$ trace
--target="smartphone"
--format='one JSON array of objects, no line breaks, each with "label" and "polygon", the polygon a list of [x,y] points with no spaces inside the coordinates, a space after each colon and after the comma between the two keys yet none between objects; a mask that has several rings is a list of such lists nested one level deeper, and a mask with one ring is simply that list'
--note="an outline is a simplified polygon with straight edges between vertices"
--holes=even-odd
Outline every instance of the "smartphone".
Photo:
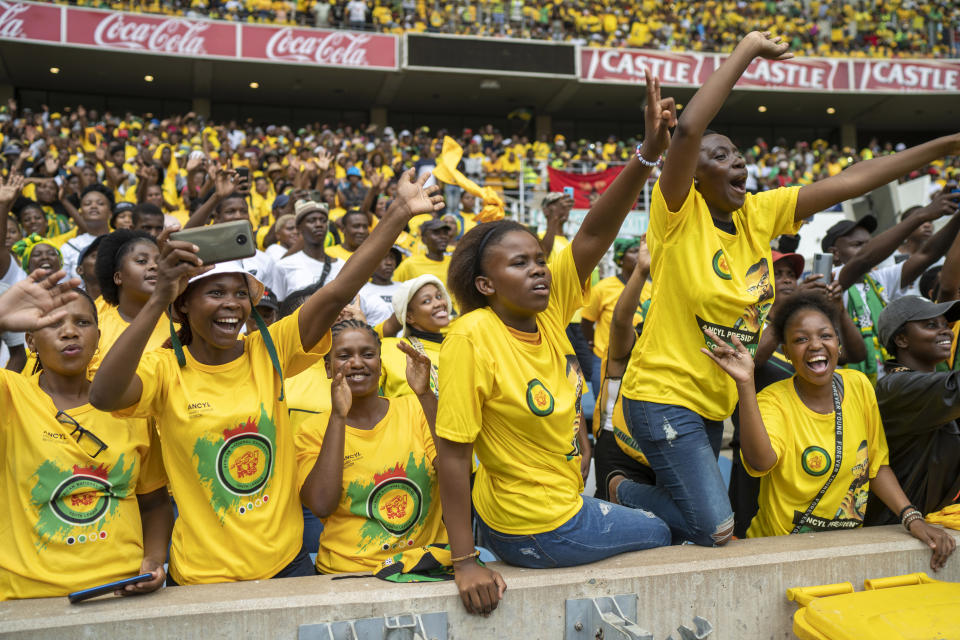
[{"label": "smartphone", "polygon": [[198,255],[205,265],[227,261],[253,257],[256,253],[253,231],[250,222],[246,220],[229,222],[184,230],[170,234],[170,240],[180,240],[193,243],[199,248]]},{"label": "smartphone", "polygon": [[573,187],[563,187],[563,193],[567,196],[572,199],[575,198],[575,191]]},{"label": "smartphone", "polygon": [[76,603],[92,598],[111,593],[122,588],[127,585],[135,584],[153,579],[153,574],[147,573],[133,577],[78,591],[68,594],[68,599],[71,604]]},{"label": "smartphone", "polygon": [[812,274],[822,274],[824,283],[830,283],[832,280],[833,256],[832,254],[827,254],[815,253],[813,259]]},{"label": "smartphone", "polygon": [[236,170],[237,174],[239,178],[244,179],[249,179],[250,172],[249,168],[240,166]]}]

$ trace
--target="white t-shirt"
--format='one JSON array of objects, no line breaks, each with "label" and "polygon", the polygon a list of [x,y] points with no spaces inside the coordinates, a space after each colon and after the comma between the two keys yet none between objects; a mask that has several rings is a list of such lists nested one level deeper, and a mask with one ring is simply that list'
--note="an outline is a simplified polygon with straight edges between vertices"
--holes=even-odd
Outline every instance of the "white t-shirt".
[{"label": "white t-shirt", "polygon": [[393,296],[401,284],[397,282],[392,282],[387,285],[378,285],[368,281],[360,290],[358,294],[362,297],[367,296],[377,296],[384,302],[392,307],[392,302]]},{"label": "white t-shirt", "polygon": [[392,304],[384,300],[376,290],[369,289],[364,286],[359,292],[357,297],[361,308],[369,325],[375,326],[387,320],[394,312]]},{"label": "white t-shirt", "polygon": [[275,243],[265,249],[265,253],[273,259],[275,263],[280,261],[285,255],[288,250],[288,248],[279,243]]},{"label": "white t-shirt", "polygon": [[[277,263],[278,279],[283,281],[282,294],[278,291],[278,298],[282,299],[291,293],[314,284],[320,280],[324,267],[324,262],[312,258],[300,251],[281,260]],[[330,270],[324,284],[328,283],[334,279],[342,269],[345,262],[335,258],[331,258]]]},{"label": "white t-shirt", "polygon": [[240,260],[242,268],[262,282],[269,290],[273,291],[278,298],[282,300],[285,295],[284,291],[282,278],[278,278],[276,264],[272,258],[262,251],[257,250],[255,256]]},{"label": "white t-shirt", "polygon": [[[25,336],[23,332],[4,332],[0,334],[0,367],[5,367],[10,355],[8,347],[23,346],[25,342]],[[7,270],[0,279],[0,295],[17,282],[25,278],[27,274],[17,265],[12,257],[10,264]]]},{"label": "white t-shirt", "polygon": [[67,278],[78,278],[80,277],[76,270],[78,265],[80,253],[90,245],[94,241],[97,236],[87,233],[79,235],[63,244],[60,249],[64,263],[64,268]]},{"label": "white t-shirt", "polygon": [[349,17],[349,22],[364,22],[366,18],[366,14],[367,4],[362,0],[351,0],[346,7]]}]

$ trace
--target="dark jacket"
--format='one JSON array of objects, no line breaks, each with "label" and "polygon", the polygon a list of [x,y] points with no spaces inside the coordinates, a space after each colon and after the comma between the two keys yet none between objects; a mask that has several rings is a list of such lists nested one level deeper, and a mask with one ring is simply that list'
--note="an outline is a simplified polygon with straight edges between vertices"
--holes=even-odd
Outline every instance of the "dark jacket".
[{"label": "dark jacket", "polygon": [[[957,421],[960,416],[960,371],[925,373],[898,367],[878,381],[876,393],[889,449],[891,467],[910,502],[925,514],[936,511],[959,500],[960,488],[960,428]],[[892,513],[871,493],[866,516],[866,524],[889,524],[897,522],[897,515]]]}]

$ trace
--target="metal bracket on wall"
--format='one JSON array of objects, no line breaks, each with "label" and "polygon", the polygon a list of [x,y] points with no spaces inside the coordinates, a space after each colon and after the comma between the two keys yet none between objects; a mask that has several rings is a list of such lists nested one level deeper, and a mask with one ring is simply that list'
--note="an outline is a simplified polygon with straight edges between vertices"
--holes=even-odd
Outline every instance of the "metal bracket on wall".
[{"label": "metal bracket on wall", "polygon": [[[709,637],[713,630],[712,624],[707,620],[696,615],[693,620],[695,630],[691,630],[690,628],[683,625],[678,628],[681,640],[704,640]],[[671,636],[666,640],[673,640]]]},{"label": "metal bracket on wall", "polygon": [[447,640],[447,612],[425,614],[407,614],[352,620],[300,625],[297,640]]},{"label": "metal bracket on wall", "polygon": [[605,596],[595,598],[567,599],[565,609],[565,631],[564,640],[654,640],[652,634],[636,625],[637,605],[638,598],[634,593],[609,597]]}]

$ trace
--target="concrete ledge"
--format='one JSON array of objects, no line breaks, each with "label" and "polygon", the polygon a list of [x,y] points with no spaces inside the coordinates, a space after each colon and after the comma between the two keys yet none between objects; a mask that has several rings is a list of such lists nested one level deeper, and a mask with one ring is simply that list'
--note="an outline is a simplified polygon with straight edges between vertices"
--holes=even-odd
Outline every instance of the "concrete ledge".
[{"label": "concrete ledge", "polygon": [[[335,580],[327,576],[165,589],[152,595],[135,598],[110,598],[72,606],[63,598],[0,602],[0,636],[60,640],[67,638],[165,638],[208,639],[213,637],[250,638],[297,638],[298,625],[404,613],[448,612],[450,639],[527,638],[561,639],[564,632],[565,599],[634,593],[639,594],[638,623],[660,640],[699,614],[714,625],[714,640],[790,638],[795,605],[785,599],[786,588],[850,581],[860,591],[864,579],[926,571],[936,579],[960,582],[960,553],[950,558],[947,568],[935,576],[929,567],[930,551],[897,526],[731,542],[719,550],[685,546],[632,553],[582,567],[550,570],[530,570],[492,564],[503,574],[509,588],[499,608],[488,619],[465,614],[453,583],[393,584],[370,578]],[[960,532],[951,532],[959,543]]]}]

